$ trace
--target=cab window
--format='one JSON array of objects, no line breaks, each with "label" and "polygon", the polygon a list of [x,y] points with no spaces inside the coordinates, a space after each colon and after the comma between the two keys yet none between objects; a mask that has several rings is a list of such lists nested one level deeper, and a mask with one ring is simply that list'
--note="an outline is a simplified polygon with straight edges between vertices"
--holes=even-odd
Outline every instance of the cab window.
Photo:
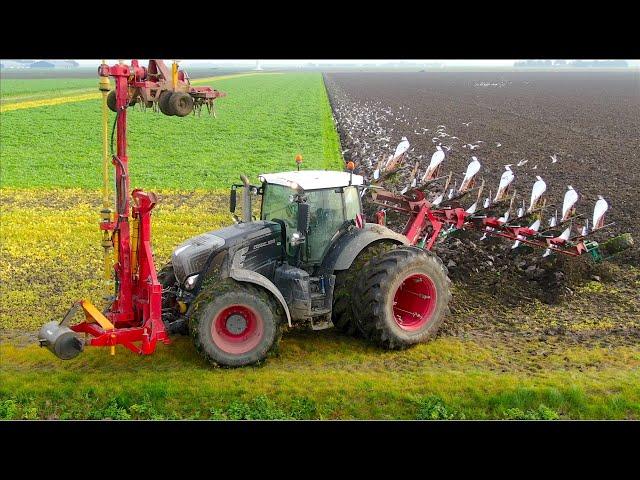
[{"label": "cab window", "polygon": [[347,220],[351,220],[355,219],[357,215],[361,210],[359,193],[357,187],[354,186],[344,187],[345,216]]},{"label": "cab window", "polygon": [[327,189],[307,192],[307,201],[310,205],[310,218],[309,231],[306,244],[306,261],[310,263],[319,263],[330,243],[331,239],[337,231],[343,224],[345,220],[341,189]]}]

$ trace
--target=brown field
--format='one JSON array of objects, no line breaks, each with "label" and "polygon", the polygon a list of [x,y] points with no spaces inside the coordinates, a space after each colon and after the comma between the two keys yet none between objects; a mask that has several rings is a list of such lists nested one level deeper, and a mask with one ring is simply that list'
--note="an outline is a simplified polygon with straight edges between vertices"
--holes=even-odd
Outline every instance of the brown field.
[{"label": "brown field", "polygon": [[[546,180],[550,200],[560,205],[567,185],[572,185],[581,194],[578,211],[590,217],[597,195],[603,195],[611,204],[607,219],[617,224],[595,239],[602,240],[627,231],[640,238],[640,229],[636,218],[640,201],[640,176],[637,165],[640,146],[640,78],[638,73],[597,72],[593,73],[542,72],[406,73],[326,73],[325,77],[346,160],[355,160],[359,172],[369,176],[373,170],[369,162],[391,152],[403,135],[410,141],[412,149],[396,183],[386,187],[398,191],[405,186],[406,175],[417,160],[425,168],[438,141],[451,148],[445,168],[460,179],[473,154],[482,162],[481,175],[494,192],[505,164],[511,164],[516,176],[515,187],[526,199],[537,174]],[[512,342],[518,338],[540,338],[546,349],[557,343],[637,344],[640,335],[638,281],[639,254],[637,246],[597,266],[589,261],[559,258],[542,262],[538,251],[532,255],[512,257],[507,241],[478,242],[479,234],[471,233],[461,240],[451,240],[436,247],[436,252],[444,258],[456,287],[452,313],[441,335],[469,336],[491,342]],[[435,132],[441,124],[449,137],[434,139]],[[471,152],[468,144],[481,140],[482,144]],[[528,161],[520,167],[515,166],[522,160]],[[553,153],[559,160],[552,164]]]}]

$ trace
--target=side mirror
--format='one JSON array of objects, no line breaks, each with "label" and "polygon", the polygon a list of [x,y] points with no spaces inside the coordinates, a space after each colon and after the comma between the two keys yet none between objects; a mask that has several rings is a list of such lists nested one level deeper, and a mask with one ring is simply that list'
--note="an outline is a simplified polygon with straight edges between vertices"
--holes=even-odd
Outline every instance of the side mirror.
[{"label": "side mirror", "polygon": [[310,208],[309,204],[305,203],[298,203],[297,222],[298,226],[298,230],[301,234],[306,236],[309,226],[310,218]]},{"label": "side mirror", "polygon": [[230,211],[231,213],[235,213],[236,206],[237,202],[237,191],[235,187],[232,187],[230,193]]}]

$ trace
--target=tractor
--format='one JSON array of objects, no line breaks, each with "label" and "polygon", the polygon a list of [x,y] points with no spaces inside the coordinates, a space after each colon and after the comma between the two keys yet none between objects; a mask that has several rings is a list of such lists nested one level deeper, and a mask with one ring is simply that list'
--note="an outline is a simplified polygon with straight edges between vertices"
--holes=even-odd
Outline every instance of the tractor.
[{"label": "tractor", "polygon": [[[346,333],[360,332],[368,339],[385,348],[399,348],[425,341],[435,334],[444,317],[450,296],[446,269],[438,257],[429,251],[409,245],[407,237],[379,224],[363,222],[360,194],[364,186],[364,178],[349,171],[296,171],[260,175],[261,185],[251,185],[244,175],[242,184],[232,185],[230,207],[237,223],[187,240],[175,249],[170,262],[158,274],[163,287],[163,319],[170,332],[189,331],[198,351],[212,363],[227,366],[242,366],[261,362],[279,342],[283,325],[306,324],[316,331],[334,326]],[[237,188],[243,188],[243,219],[235,215]],[[253,196],[261,197],[260,219],[251,217]]]}]

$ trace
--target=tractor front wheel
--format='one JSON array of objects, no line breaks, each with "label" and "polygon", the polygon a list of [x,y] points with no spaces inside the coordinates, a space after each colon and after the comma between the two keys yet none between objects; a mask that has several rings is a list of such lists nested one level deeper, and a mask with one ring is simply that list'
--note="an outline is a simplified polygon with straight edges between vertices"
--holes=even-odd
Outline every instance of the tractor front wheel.
[{"label": "tractor front wheel", "polygon": [[189,324],[190,331],[198,352],[212,364],[228,367],[240,367],[260,363],[278,346],[281,336],[282,317],[278,311],[278,305],[271,295],[266,291],[257,287],[229,279],[209,285],[199,294],[195,301]]},{"label": "tractor front wheel", "polygon": [[416,247],[403,246],[385,253],[369,262],[364,268],[356,289],[358,309],[357,323],[364,336],[375,344],[387,349],[402,349],[414,344],[425,342],[434,336],[441,325],[447,312],[450,299],[450,281],[447,275],[447,271],[441,260],[434,254]]}]

